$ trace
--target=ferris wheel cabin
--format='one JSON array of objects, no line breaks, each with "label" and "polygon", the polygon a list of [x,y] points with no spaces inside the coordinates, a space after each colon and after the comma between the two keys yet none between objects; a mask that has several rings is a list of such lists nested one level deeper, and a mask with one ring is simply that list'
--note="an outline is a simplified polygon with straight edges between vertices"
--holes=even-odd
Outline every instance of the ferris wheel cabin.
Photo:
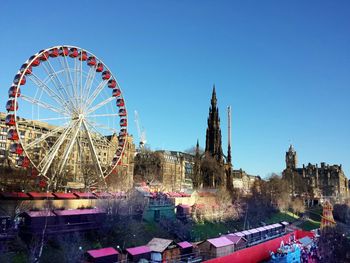
[{"label": "ferris wheel cabin", "polygon": [[34,55],[30,57],[29,60],[30,61],[32,62],[30,63],[32,67],[36,67],[40,65],[40,60],[39,58],[35,58],[35,55]]},{"label": "ferris wheel cabin", "polygon": [[21,145],[22,144],[16,143],[12,144],[10,147],[10,151],[12,154],[16,154],[21,155],[23,153],[23,149]]},{"label": "ferris wheel cabin", "polygon": [[13,99],[11,99],[7,101],[6,108],[7,111],[11,111],[18,110],[18,103],[14,101],[16,100]]},{"label": "ferris wheel cabin", "polygon": [[15,98],[13,97],[19,97],[20,95],[20,89],[19,87],[17,91],[17,86],[11,86],[8,92],[9,97]]},{"label": "ferris wheel cabin", "polygon": [[20,71],[22,74],[25,70],[25,75],[33,74],[32,73],[32,66],[29,66],[26,70],[26,67],[29,65],[26,63],[22,65],[20,69]]},{"label": "ferris wheel cabin", "polygon": [[7,139],[10,140],[15,141],[19,139],[19,137],[17,131],[13,129],[12,129],[8,131]]},{"label": "ferris wheel cabin", "polygon": [[5,122],[7,126],[15,126],[16,123],[14,114],[8,114],[6,117]]},{"label": "ferris wheel cabin", "polygon": [[96,68],[96,72],[102,72],[104,68],[104,67],[102,63],[98,63]]},{"label": "ferris wheel cabin", "polygon": [[116,103],[118,107],[124,107],[125,106],[124,99],[120,98],[116,100],[118,101]]},{"label": "ferris wheel cabin", "polygon": [[26,83],[26,79],[24,75],[21,80],[21,82],[20,80],[21,76],[20,74],[17,74],[14,79],[14,81],[13,81],[16,86],[20,81],[20,83],[20,85],[24,85]]},{"label": "ferris wheel cabin", "polygon": [[108,71],[104,71],[102,74],[102,78],[103,80],[107,80],[110,79],[111,75],[112,74]]}]

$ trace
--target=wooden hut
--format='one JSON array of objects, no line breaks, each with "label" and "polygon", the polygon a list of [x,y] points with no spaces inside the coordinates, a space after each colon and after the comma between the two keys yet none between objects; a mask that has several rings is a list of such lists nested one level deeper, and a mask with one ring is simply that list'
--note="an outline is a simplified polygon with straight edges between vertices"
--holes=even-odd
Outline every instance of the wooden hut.
[{"label": "wooden hut", "polygon": [[147,246],[138,246],[140,247],[135,247],[126,249],[128,262],[138,262],[142,259],[149,260],[151,259],[151,251],[149,247]]},{"label": "wooden hut", "polygon": [[229,239],[224,236],[222,236],[222,237],[210,239],[206,240],[206,241],[199,245],[200,251],[205,254],[208,258],[215,258],[225,256],[231,254],[234,250],[234,243]]},{"label": "wooden hut", "polygon": [[170,261],[171,259],[178,258],[180,255],[180,251],[176,243],[172,240],[165,239],[159,238],[154,238],[146,245],[150,248],[151,252],[151,260],[156,262],[161,261]]},{"label": "wooden hut", "polygon": [[179,247],[180,253],[181,256],[185,256],[188,255],[193,254],[193,245],[190,243],[186,241],[182,241],[184,242],[177,243],[178,247]]},{"label": "wooden hut", "polygon": [[226,238],[233,242],[234,247],[234,251],[236,251],[247,247],[248,244],[246,239],[244,237],[235,235],[236,234],[229,234],[224,236],[226,237]]}]

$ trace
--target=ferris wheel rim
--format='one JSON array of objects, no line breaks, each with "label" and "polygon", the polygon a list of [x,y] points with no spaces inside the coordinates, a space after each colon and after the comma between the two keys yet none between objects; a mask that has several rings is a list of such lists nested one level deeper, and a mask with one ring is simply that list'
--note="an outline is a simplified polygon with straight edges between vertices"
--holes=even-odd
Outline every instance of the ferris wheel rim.
[{"label": "ferris wheel rim", "polygon": [[[12,83],[12,86],[15,86],[16,94],[13,99],[16,106],[17,105],[18,95],[21,86],[22,80],[26,74],[27,71],[32,65],[35,60],[40,58],[46,52],[56,49],[68,48],[69,50],[74,48],[82,52],[84,51],[95,58],[99,62],[103,64],[104,70],[107,70],[111,75],[109,79],[115,80],[117,86],[120,91],[120,95],[118,97],[122,98],[124,102],[123,108],[127,111],[126,105],[122,90],[117,79],[113,73],[107,65],[98,57],[93,53],[87,50],[77,46],[71,45],[58,45],[47,48],[36,53],[25,61],[26,66],[23,70],[22,68],[18,71],[16,75],[20,75],[19,79],[17,84]],[[125,142],[122,147],[118,146],[116,147],[114,157],[119,149],[121,153],[114,164],[110,165],[110,169],[104,171],[101,175],[105,179],[113,172],[118,165],[122,158],[125,151],[126,145],[127,130],[127,126],[119,127],[119,131],[123,128],[126,134],[125,136]],[[18,136],[18,140],[23,148],[24,156],[28,158],[32,166],[38,171],[40,175],[44,177],[48,180],[51,180],[46,174],[42,174],[42,168],[40,169],[27,152],[28,148],[25,148],[22,140],[22,136]],[[17,113],[18,109],[15,109],[13,112],[15,120],[15,128],[18,134],[20,130],[19,128],[19,124],[17,121],[18,118]],[[128,119],[126,114],[122,119]],[[69,55],[65,56],[65,60]],[[120,135],[116,134],[117,138]],[[48,56],[47,60],[50,58]],[[69,116],[66,117],[69,118]]]}]

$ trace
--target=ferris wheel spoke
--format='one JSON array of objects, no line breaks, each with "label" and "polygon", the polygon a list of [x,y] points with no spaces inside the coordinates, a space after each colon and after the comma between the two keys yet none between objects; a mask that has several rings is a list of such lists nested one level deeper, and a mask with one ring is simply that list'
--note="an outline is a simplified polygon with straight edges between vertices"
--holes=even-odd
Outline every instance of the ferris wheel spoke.
[{"label": "ferris wheel spoke", "polygon": [[97,155],[97,153],[94,145],[92,140],[90,132],[84,120],[83,120],[82,124],[87,134],[90,150],[94,159],[95,159],[97,170],[98,173],[102,180],[106,183],[104,180],[104,173],[102,169],[101,164]]},{"label": "ferris wheel spoke", "polygon": [[43,63],[43,66],[46,71],[48,75],[51,79],[56,89],[61,96],[67,101],[68,101],[67,106],[71,106],[70,107],[73,112],[75,110],[73,105],[70,99],[70,97],[67,93],[66,89],[65,89],[63,84],[60,78],[56,72],[55,71],[52,65],[48,59],[47,62],[47,66],[46,63]]},{"label": "ferris wheel spoke", "polygon": [[114,100],[116,99],[113,97],[109,97],[109,98],[99,103],[91,108],[87,111],[87,114],[89,114],[95,111],[105,105]]},{"label": "ferris wheel spoke", "polygon": [[[82,113],[82,108],[84,104],[83,97],[84,97],[83,86],[83,74],[82,65],[83,61],[84,60],[80,59],[80,64],[79,62],[80,66],[80,93],[81,101],[80,108]],[[80,54],[82,54],[83,50],[82,48],[80,51]]]},{"label": "ferris wheel spoke", "polygon": [[29,79],[33,81],[34,84],[44,91],[45,91],[45,93],[55,100],[60,106],[66,110],[66,106],[65,108],[66,103],[63,98],[54,91],[49,87],[38,77],[33,73],[30,76],[29,74]]},{"label": "ferris wheel spoke", "polygon": [[35,121],[42,121],[40,122],[55,120],[64,120],[71,119],[71,117],[67,117],[69,116],[65,117],[55,117],[57,118],[53,117],[55,118],[50,118],[38,119]]},{"label": "ferris wheel spoke", "polygon": [[39,138],[38,138],[32,142],[24,146],[23,147],[25,151],[29,150],[30,149],[44,141],[48,138],[52,136],[53,136],[66,128],[67,128],[67,124],[66,126],[60,126],[45,134]]},{"label": "ferris wheel spoke", "polygon": [[39,164],[39,167],[43,162],[44,164],[41,169],[43,175],[47,175],[46,174],[59,150],[61,146],[64,142],[69,133],[71,132],[72,128],[76,123],[76,121],[72,122],[71,122],[69,126],[58,138],[48,154],[47,153],[47,158],[42,160]]},{"label": "ferris wheel spoke", "polygon": [[119,116],[119,113],[113,113],[109,114],[100,114],[88,115],[87,118],[98,117],[106,117]]},{"label": "ferris wheel spoke", "polygon": [[40,101],[37,99],[30,97],[26,95],[22,94],[21,96],[23,100],[24,100],[31,103],[35,104],[39,106],[50,110],[54,112],[59,113],[63,115],[68,116],[68,113],[65,111],[51,105],[45,102]]},{"label": "ferris wheel spoke", "polygon": [[96,127],[97,127],[110,131],[113,135],[113,133],[117,133],[117,130],[107,126],[100,124],[90,120],[86,120],[85,118],[85,121],[99,133],[96,129]]},{"label": "ferris wheel spoke", "polygon": [[100,93],[103,89],[106,84],[107,84],[108,80],[102,80],[92,94],[87,100],[85,104],[85,109],[88,109],[90,106],[95,100]]},{"label": "ferris wheel spoke", "polygon": [[112,142],[106,138],[106,136],[100,135],[100,134],[98,130],[96,129],[94,125],[89,122],[90,121],[85,120],[87,125],[93,130],[94,130],[95,134],[99,134],[100,136],[98,139],[101,141],[102,140],[105,144],[105,146],[109,148],[113,146]]},{"label": "ferris wheel spoke", "polygon": [[82,74],[82,61],[79,61],[77,56],[74,60],[74,67],[75,71],[74,78],[75,78],[74,85],[78,102],[78,111],[81,110],[82,104],[82,97],[81,80],[80,82],[81,78],[79,77],[79,73]]},{"label": "ferris wheel spoke", "polygon": [[[75,95],[74,83],[72,77],[71,72],[69,69],[68,61],[66,56],[63,56],[60,60],[61,65],[64,70],[66,75],[67,85],[71,87],[71,89],[69,93],[71,98],[72,103],[74,104],[75,108],[77,108],[77,99]],[[70,82],[70,84],[67,83]]]},{"label": "ferris wheel spoke", "polygon": [[96,72],[95,67],[90,67],[90,69],[88,73],[87,79],[85,83],[85,86],[84,90],[85,92],[84,96],[84,100],[85,102],[88,98],[90,94],[91,89],[93,82],[94,78],[95,80]]},{"label": "ferris wheel spoke", "polygon": [[61,174],[65,165],[67,161],[67,159],[72,149],[74,144],[76,143],[76,139],[78,134],[81,127],[82,120],[79,120],[79,121],[75,127],[74,125],[75,131],[74,129],[73,135],[71,139],[66,148],[60,163],[59,166],[59,174]]}]

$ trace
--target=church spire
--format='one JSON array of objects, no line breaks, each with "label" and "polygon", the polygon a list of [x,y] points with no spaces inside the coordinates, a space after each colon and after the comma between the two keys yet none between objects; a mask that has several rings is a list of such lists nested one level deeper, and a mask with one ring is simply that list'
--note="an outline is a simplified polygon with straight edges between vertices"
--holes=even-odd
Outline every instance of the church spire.
[{"label": "church spire", "polygon": [[217,107],[217,103],[216,92],[215,85],[214,83],[212,93],[211,104],[212,108],[216,108]]},{"label": "church spire", "polygon": [[212,93],[211,104],[209,111],[208,122],[207,120],[208,125],[206,133],[206,145],[205,152],[210,154],[213,157],[219,162],[221,163],[223,160],[223,156],[221,138],[220,120],[219,115],[219,111],[217,106],[217,102],[215,85],[213,85],[213,89]]}]

